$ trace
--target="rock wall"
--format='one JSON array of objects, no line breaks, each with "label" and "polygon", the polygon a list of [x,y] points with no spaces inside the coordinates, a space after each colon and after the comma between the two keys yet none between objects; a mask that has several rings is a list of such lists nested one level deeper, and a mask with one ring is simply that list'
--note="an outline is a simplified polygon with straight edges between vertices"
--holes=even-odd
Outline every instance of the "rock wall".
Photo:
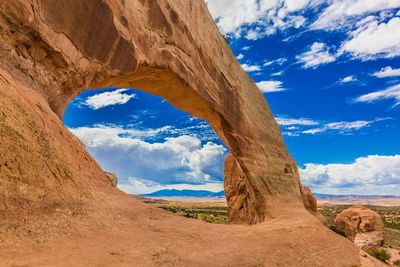
[{"label": "rock wall", "polygon": [[[3,203],[12,203],[14,199],[21,199],[25,192],[42,192],[41,201],[26,201],[25,205],[38,208],[47,203],[65,203],[61,199],[67,198],[82,203],[95,194],[99,187],[110,186],[104,174],[79,143],[67,132],[55,113],[60,119],[71,99],[87,88],[110,86],[132,87],[163,97],[174,106],[209,122],[215,131],[231,152],[225,163],[225,190],[228,203],[230,222],[254,224],[279,215],[289,214],[293,210],[304,209],[303,200],[307,200],[306,208],[315,209],[310,197],[303,195],[295,161],[290,156],[284,144],[280,130],[262,94],[251,79],[243,70],[218,30],[203,1],[159,0],[118,1],[108,0],[69,1],[49,0],[17,0],[0,2],[0,31],[1,35],[0,60],[3,104],[0,112],[1,133],[3,142],[0,146],[1,164],[0,180],[3,191],[12,192],[1,196]],[[18,109],[22,105],[25,113],[11,112],[8,107]],[[16,128],[14,120],[24,122]],[[16,179],[12,184],[10,176]]]}]

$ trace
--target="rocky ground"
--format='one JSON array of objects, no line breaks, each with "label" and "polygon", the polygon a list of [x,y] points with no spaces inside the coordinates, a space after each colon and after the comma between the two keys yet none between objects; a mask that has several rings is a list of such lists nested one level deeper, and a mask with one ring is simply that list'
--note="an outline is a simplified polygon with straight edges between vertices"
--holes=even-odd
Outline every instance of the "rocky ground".
[{"label": "rocky ground", "polygon": [[[227,224],[227,209],[226,204],[219,199],[218,200],[185,198],[173,198],[155,199],[139,198],[143,201],[178,215],[188,218],[202,220],[209,223],[220,224]],[[388,251],[391,255],[391,259],[390,262],[395,262],[400,259],[400,206],[373,206],[369,205],[368,208],[377,212],[382,217],[385,228],[385,232],[384,249]],[[345,205],[329,204],[325,203],[325,204],[320,205],[318,209],[324,216],[329,227],[334,226],[334,220],[340,212],[352,206],[349,204]],[[367,201],[367,203],[371,203],[371,201]]]}]

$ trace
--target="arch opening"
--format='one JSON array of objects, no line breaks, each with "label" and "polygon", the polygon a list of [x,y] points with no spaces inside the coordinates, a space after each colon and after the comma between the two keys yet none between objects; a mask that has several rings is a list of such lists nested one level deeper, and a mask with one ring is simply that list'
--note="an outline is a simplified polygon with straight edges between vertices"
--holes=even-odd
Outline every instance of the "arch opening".
[{"label": "arch opening", "polygon": [[223,189],[223,167],[224,161],[229,152],[216,135],[208,123],[173,107],[163,99],[136,89],[110,87],[96,90],[86,90],[72,100],[63,117],[63,122],[84,144],[87,149],[105,171],[109,171],[116,174],[118,178],[118,187],[127,193],[139,195],[147,194],[164,189],[177,189],[206,190],[216,193],[220,196]]},{"label": "arch opening", "polygon": [[[282,149],[271,139],[269,144],[268,138],[264,141],[272,151],[266,151],[264,147],[258,147],[256,140],[248,139],[247,135],[251,128],[243,129],[250,118],[243,117],[243,111],[239,109],[241,104],[232,100],[240,101],[241,98],[230,91],[210,91],[199,83],[199,87],[194,89],[182,78],[170,70],[144,66],[140,66],[134,73],[126,75],[112,76],[97,84],[94,88],[116,87],[121,88],[134,88],[162,98],[169,102],[172,106],[193,116],[207,121],[216,134],[229,151],[224,164],[224,173],[223,178],[225,195],[227,201],[229,222],[254,224],[283,213],[289,213],[291,209],[301,207],[307,200],[300,183],[296,164],[292,159],[281,168],[283,162],[287,161],[287,151]],[[66,96],[64,103],[69,102],[79,93],[86,89],[80,89]],[[270,153],[278,153],[279,158],[270,158]],[[66,108],[57,110],[62,114]],[[299,199],[293,202],[293,197]],[[262,166],[267,162],[268,166]],[[226,120],[229,116],[230,120]]]}]

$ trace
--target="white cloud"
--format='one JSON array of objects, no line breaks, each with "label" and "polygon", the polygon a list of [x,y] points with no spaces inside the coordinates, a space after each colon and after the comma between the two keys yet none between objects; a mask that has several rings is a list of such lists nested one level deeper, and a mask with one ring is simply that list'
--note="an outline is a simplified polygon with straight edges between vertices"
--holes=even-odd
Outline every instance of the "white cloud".
[{"label": "white cloud", "polygon": [[246,51],[250,50],[252,48],[249,46],[244,46],[244,48],[243,46],[241,50]]},{"label": "white cloud", "polygon": [[137,95],[133,94],[128,94],[124,93],[130,89],[127,89],[122,88],[113,91],[96,94],[87,98],[84,103],[86,105],[95,110],[109,106],[116,105],[126,104],[129,100],[133,99]]},{"label": "white cloud", "polygon": [[[224,34],[228,34],[237,37],[244,36],[248,39],[255,40],[275,33],[279,30],[284,30],[290,28],[298,28],[306,23],[306,19],[302,16],[298,14],[306,8],[314,5],[313,3],[322,2],[318,0],[234,0],[206,0],[209,9],[220,30]],[[247,28],[247,26],[252,26]]]},{"label": "white cloud", "polygon": [[265,61],[263,65],[264,67],[269,66],[275,64],[282,65],[288,61],[288,59],[286,58],[282,58],[284,57],[273,60],[269,61]]},{"label": "white cloud", "polygon": [[272,72],[271,76],[279,76],[283,75],[284,71],[281,71],[273,73]]},{"label": "white cloud", "polygon": [[237,57],[238,60],[240,60],[244,58],[244,55],[240,53]]},{"label": "white cloud", "polygon": [[261,71],[261,70],[260,66],[256,65],[241,64],[242,68],[247,72],[252,72]]},{"label": "white cloud", "polygon": [[291,136],[298,136],[306,134],[310,134],[312,135],[322,133],[345,135],[352,134],[356,131],[370,126],[374,123],[390,119],[389,117],[385,118],[376,118],[373,120],[368,121],[364,120],[331,122],[321,121],[309,118],[293,118],[286,116],[279,115],[275,117],[277,122],[283,131],[284,135]]},{"label": "white cloud", "polygon": [[395,106],[399,105],[400,103],[400,84],[396,84],[398,85],[391,86],[386,89],[362,95],[356,98],[355,101],[356,102],[370,103],[382,100],[389,99],[394,99],[396,103],[395,102]]},{"label": "white cloud", "polygon": [[328,47],[324,43],[318,42],[314,42],[311,46],[309,51],[307,51],[300,55],[296,57],[299,63],[303,64],[303,68],[316,68],[320,65],[330,63],[336,61],[336,56],[330,52]]},{"label": "white cloud", "polygon": [[353,75],[345,77],[341,79],[340,79],[339,83],[347,83],[357,81],[357,77],[356,79]]},{"label": "white cloud", "polygon": [[333,30],[337,28],[342,26],[346,26],[353,23],[353,19],[367,15],[376,12],[400,7],[400,0],[338,0],[334,1],[330,1],[331,3],[322,13],[318,18],[311,26],[311,28],[316,29]]},{"label": "white cloud", "polygon": [[371,121],[357,120],[359,121],[345,122],[347,121],[335,122],[328,123],[320,127],[314,128],[302,131],[303,134],[315,134],[330,131],[335,131],[339,133],[340,134],[348,134],[355,130],[359,130],[360,129],[368,126],[374,122],[376,121]]},{"label": "white cloud", "polygon": [[[211,13],[216,21],[218,26],[223,34],[226,34],[236,32],[242,25],[256,22],[264,12],[263,8],[259,5],[257,0],[238,1],[232,0],[207,0],[206,2]],[[273,5],[271,3],[271,8]]]},{"label": "white cloud", "polygon": [[371,124],[372,122],[373,121],[368,121],[358,120],[360,121],[346,122],[335,122],[329,123],[325,125],[325,128],[331,130],[342,130],[346,131],[348,130],[352,130],[356,129],[357,130],[365,127]]},{"label": "white cloud", "polygon": [[288,11],[296,11],[300,10],[304,8],[308,5],[310,1],[308,0],[286,0],[285,2],[285,6],[286,6]]},{"label": "white cloud", "polygon": [[286,89],[282,87],[282,82],[280,81],[263,81],[256,83],[256,84],[263,93],[279,92],[283,91],[287,90]]},{"label": "white cloud", "polygon": [[366,25],[361,27],[350,33],[351,37],[350,39],[344,42],[339,50],[339,54],[346,53],[350,53],[355,58],[366,60],[381,58],[391,58],[400,55],[400,17],[391,18],[387,23],[380,23],[376,20],[371,22]]},{"label": "white cloud", "polygon": [[[291,126],[295,125],[308,126],[312,126],[320,124],[318,123],[320,122],[311,119],[305,118],[292,118],[281,116],[276,116],[275,118],[277,122],[280,126]],[[290,128],[293,129],[295,128]],[[295,129],[297,129],[296,127]]]},{"label": "white cloud", "polygon": [[361,22],[366,16],[380,12],[378,20],[382,21],[389,17],[394,15],[392,10],[400,7],[400,0],[332,0],[328,1],[316,0],[210,0],[206,0],[209,9],[221,32],[224,34],[233,36],[237,38],[242,36],[253,41],[276,33],[291,28],[297,29],[311,24],[304,15],[308,10],[315,14],[321,6],[327,6],[310,27],[312,29],[334,30],[340,28],[351,29],[355,25],[359,26],[363,23],[367,23],[367,20]]},{"label": "white cloud", "polygon": [[396,69],[394,69],[390,66],[388,66],[386,67],[381,69],[381,70],[374,73],[373,72],[373,76],[380,78],[393,77],[395,77],[400,76],[400,68]]},{"label": "white cloud", "polygon": [[126,129],[115,126],[109,126],[100,125],[92,127],[82,127],[70,129],[85,145],[90,153],[104,169],[117,173],[122,184],[126,184],[132,178],[150,183],[163,185],[170,184],[203,184],[221,182],[223,177],[223,163],[228,151],[221,145],[210,142],[202,144],[199,138],[185,135],[171,138],[165,138],[164,142],[149,143],[137,138],[137,136],[144,135],[158,134],[165,129],[150,129],[145,131],[133,129]]},{"label": "white cloud", "polygon": [[313,128],[311,129],[310,129],[302,131],[303,134],[315,134],[320,133],[325,131],[325,129],[323,128]]},{"label": "white cloud", "polygon": [[299,169],[301,178],[304,183],[310,186],[315,190],[320,190],[329,191],[336,188],[343,189],[347,188],[350,189],[362,188],[367,189],[390,186],[400,186],[400,155],[388,156],[371,155],[369,156],[357,158],[353,163],[345,164],[315,164],[311,163],[305,164],[305,167]]},{"label": "white cloud", "polygon": [[251,30],[247,31],[246,35],[246,39],[251,40],[257,40],[261,38],[263,36],[261,32],[256,30]]}]

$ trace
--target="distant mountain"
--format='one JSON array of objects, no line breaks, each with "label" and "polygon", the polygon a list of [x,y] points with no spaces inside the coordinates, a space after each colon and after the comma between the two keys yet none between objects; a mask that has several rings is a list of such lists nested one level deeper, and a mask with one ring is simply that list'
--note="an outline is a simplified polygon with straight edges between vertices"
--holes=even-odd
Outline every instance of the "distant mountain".
[{"label": "distant mountain", "polygon": [[399,198],[399,196],[391,195],[353,195],[355,194],[349,195],[344,195],[326,194],[314,193],[314,196],[318,199],[325,199],[330,198],[328,199],[337,198],[376,198]]},{"label": "distant mountain", "polygon": [[[167,189],[163,189],[165,190],[160,190],[152,193],[139,195],[145,197],[181,197],[202,198],[225,198],[224,191],[217,192],[213,192],[205,190],[187,190]],[[355,198],[368,198],[372,199],[377,198],[399,198],[399,196],[387,195],[342,195],[328,194],[314,193],[314,196],[318,199],[332,199]]]},{"label": "distant mountain", "polygon": [[167,189],[163,189],[165,190],[161,190],[151,193],[147,194],[143,194],[140,196],[149,197],[189,197],[208,198],[221,198],[225,197],[224,192],[224,191],[217,192],[213,192],[204,190],[185,190]]}]

